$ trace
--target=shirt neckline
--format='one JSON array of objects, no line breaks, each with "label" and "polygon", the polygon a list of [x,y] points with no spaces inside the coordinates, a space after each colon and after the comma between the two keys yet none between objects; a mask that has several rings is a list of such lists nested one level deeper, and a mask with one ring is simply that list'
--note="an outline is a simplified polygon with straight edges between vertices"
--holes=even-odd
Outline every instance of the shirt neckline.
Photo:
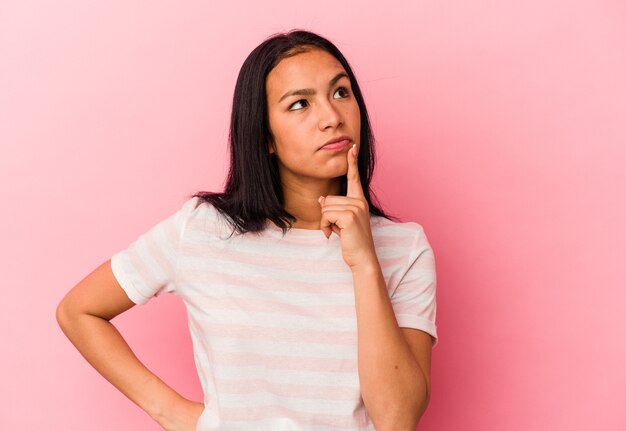
[{"label": "shirt neckline", "polygon": [[[285,237],[297,237],[318,238],[322,239],[327,240],[327,239],[324,233],[321,229],[313,229],[293,228],[293,227],[288,229],[284,236]],[[279,235],[282,237],[283,235],[282,229],[276,225],[269,219],[266,223],[266,228],[267,230]],[[338,236],[333,232],[330,237],[329,240],[334,236],[338,238]]]},{"label": "shirt neckline", "polygon": [[[285,238],[289,237],[308,238],[317,238],[325,240],[340,239],[339,235],[334,232],[333,231],[328,239],[327,239],[324,233],[321,229],[313,229],[293,228],[289,228],[284,235]],[[283,237],[282,229],[276,225],[269,219],[266,222],[266,231],[272,232],[274,234]],[[376,216],[370,215],[370,222],[373,228],[377,221],[378,221]]]}]

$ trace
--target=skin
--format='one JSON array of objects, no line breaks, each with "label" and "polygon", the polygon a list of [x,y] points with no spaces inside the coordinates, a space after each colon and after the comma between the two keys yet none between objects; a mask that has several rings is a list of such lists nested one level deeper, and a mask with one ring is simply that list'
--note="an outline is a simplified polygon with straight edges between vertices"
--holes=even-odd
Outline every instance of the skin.
[{"label": "skin", "polygon": [[[339,61],[326,51],[316,48],[282,60],[268,75],[266,82],[266,91],[270,128],[273,138],[267,152],[274,153],[277,158],[284,196],[284,208],[297,218],[293,228],[320,229],[321,216],[318,197],[339,194],[339,177],[348,172],[348,148],[338,151],[319,150],[329,139],[347,134],[358,149],[360,145],[360,109],[353,95],[349,77],[342,77],[330,87],[329,82],[336,74],[345,70]],[[313,88],[315,95],[292,95],[280,101],[281,97],[289,90]]]},{"label": "skin", "polygon": [[[356,153],[360,145],[360,109],[353,95],[348,76],[342,77],[330,87],[329,82],[340,72],[346,71],[335,57],[320,48],[311,50],[282,60],[268,75],[266,82],[270,129],[273,138],[268,150],[277,157],[285,201],[285,209],[298,218],[293,227],[307,229],[322,229],[328,238],[333,231],[341,237],[343,254],[346,263],[352,268],[359,264],[363,266],[378,264],[370,226],[368,205],[363,192],[358,173]],[[328,151],[319,149],[329,140],[340,135],[348,135],[352,140],[355,150],[348,147],[339,151]],[[348,188],[346,196],[339,196],[339,177],[348,173]],[[292,95],[282,98],[289,90],[308,88],[316,90],[314,95]]]}]

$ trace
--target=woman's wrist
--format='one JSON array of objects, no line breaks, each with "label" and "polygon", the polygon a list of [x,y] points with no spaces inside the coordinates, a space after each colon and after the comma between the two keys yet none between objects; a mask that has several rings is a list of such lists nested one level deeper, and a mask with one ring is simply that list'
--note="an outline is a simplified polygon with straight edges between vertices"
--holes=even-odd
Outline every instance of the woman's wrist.
[{"label": "woman's wrist", "polygon": [[353,274],[358,273],[375,274],[381,271],[381,267],[379,262],[376,256],[374,256],[367,259],[360,264],[353,266],[350,268]]},{"label": "woman's wrist", "polygon": [[195,428],[199,417],[204,409],[205,404],[189,400],[179,395],[168,400],[166,403],[162,404],[158,410],[150,416],[166,430],[181,430]]},{"label": "woman's wrist", "polygon": [[149,404],[144,409],[153,419],[159,423],[165,421],[174,416],[179,409],[181,404],[190,401],[183,397],[157,377],[155,375],[155,379],[151,381],[146,385],[151,387],[147,392],[153,394]]}]

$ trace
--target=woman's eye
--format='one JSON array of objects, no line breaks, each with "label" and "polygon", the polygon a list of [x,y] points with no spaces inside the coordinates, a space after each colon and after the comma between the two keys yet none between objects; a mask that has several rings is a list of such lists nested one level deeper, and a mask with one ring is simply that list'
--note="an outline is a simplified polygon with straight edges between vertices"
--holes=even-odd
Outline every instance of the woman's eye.
[{"label": "woman's eye", "polygon": [[[306,101],[305,99],[300,99],[302,100],[299,100],[295,102],[290,106],[289,110],[293,110],[295,109],[291,109],[291,108],[299,103],[303,102],[307,102]],[[296,110],[298,110],[297,108]]]},{"label": "woman's eye", "polygon": [[[290,111],[301,110],[299,109],[291,109],[295,106],[300,103],[308,103],[306,99],[302,99],[293,103],[289,108]],[[344,87],[339,87],[335,92],[335,94],[340,91],[342,91],[346,94],[340,98],[344,98],[348,96],[349,94],[348,90]]]},{"label": "woman's eye", "polygon": [[346,88],[344,87],[339,87],[336,92],[341,90],[347,95],[343,97],[347,97],[348,93],[349,94]]}]

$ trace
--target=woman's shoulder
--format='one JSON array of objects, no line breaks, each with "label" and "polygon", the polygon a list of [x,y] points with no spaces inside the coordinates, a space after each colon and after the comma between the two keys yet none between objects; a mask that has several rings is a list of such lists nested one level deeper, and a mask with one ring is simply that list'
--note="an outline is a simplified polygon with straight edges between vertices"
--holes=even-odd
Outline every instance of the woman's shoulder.
[{"label": "woman's shoulder", "polygon": [[201,198],[196,196],[192,196],[184,200],[178,211],[186,220],[196,216],[207,212],[210,213],[214,210],[212,206],[207,202]]},{"label": "woman's shoulder", "polygon": [[210,202],[198,196],[188,197],[183,203],[179,211],[186,222],[188,224],[194,225],[198,227],[207,225],[207,222],[216,222],[219,218],[219,212]]},{"label": "woman's shoulder", "polygon": [[198,196],[192,196],[185,201],[182,206],[188,226],[192,226],[191,230],[198,234],[206,235],[208,233],[215,237],[229,236],[232,232],[232,225],[229,221],[229,217],[221,212],[215,205],[208,200]]},{"label": "woman's shoulder", "polygon": [[394,221],[378,215],[371,215],[371,227],[373,232],[378,232],[379,234],[393,236],[414,236],[423,233],[424,229],[422,225],[414,221]]},{"label": "woman's shoulder", "polygon": [[187,211],[192,212],[197,212],[200,210],[204,209],[208,210],[213,211],[215,210],[214,206],[206,200],[198,196],[195,195],[188,198],[182,205],[183,209],[187,208]]},{"label": "woman's shoulder", "polygon": [[396,221],[387,219],[381,216],[372,216],[372,234],[375,240],[379,244],[383,244],[390,247],[397,247],[411,249],[416,249],[431,248],[430,243],[426,235],[424,228],[420,223],[413,221]]}]

